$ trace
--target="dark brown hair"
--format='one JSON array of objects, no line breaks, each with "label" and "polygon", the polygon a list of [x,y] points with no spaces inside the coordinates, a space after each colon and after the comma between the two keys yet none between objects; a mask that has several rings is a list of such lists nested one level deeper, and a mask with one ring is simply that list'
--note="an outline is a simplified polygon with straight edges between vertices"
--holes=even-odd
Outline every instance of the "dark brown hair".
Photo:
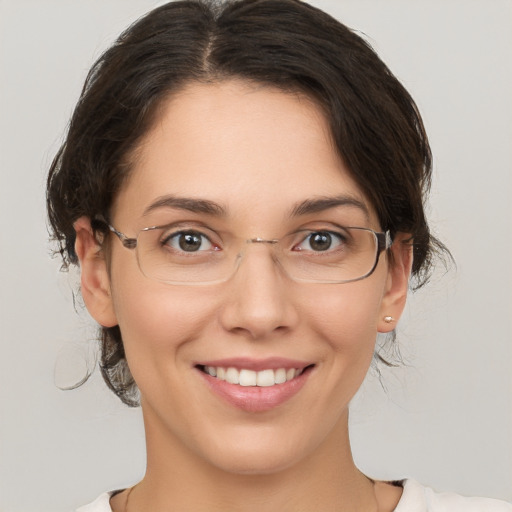
[{"label": "dark brown hair", "polygon": [[[434,253],[445,248],[431,236],[425,217],[424,203],[431,181],[431,153],[422,121],[414,101],[365,40],[321,10],[298,0],[184,0],[169,3],[150,12],[126,30],[92,67],[71,120],[67,138],[54,159],[48,177],[47,200],[49,218],[65,267],[78,263],[74,248],[75,234],[72,223],[82,216],[108,218],[113,199],[130,172],[129,157],[151,125],[160,104],[171,94],[191,81],[212,82],[235,77],[277,87],[285,91],[299,91],[313,98],[323,109],[328,119],[336,147],[356,182],[374,207],[383,229],[411,234],[414,254],[413,277],[417,288],[429,278]],[[102,328],[101,371],[108,385],[128,405],[137,405],[137,389],[127,366],[119,327]]]}]

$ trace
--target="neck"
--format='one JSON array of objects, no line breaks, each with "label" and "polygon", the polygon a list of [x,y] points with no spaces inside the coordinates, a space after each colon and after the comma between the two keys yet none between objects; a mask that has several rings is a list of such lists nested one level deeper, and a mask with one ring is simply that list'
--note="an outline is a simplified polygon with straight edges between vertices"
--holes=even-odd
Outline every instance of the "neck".
[{"label": "neck", "polygon": [[351,453],[348,434],[348,411],[328,437],[314,452],[288,467],[262,474],[239,473],[223,470],[198,457],[194,452],[178,442],[145,412],[147,447],[147,469],[145,477],[129,495],[128,512],[168,512],[177,510],[184,511],[222,511],[233,510],[244,512],[267,510],[278,510],[282,512],[293,512],[317,510],[339,512],[370,511],[377,510],[372,482],[356,468]]}]

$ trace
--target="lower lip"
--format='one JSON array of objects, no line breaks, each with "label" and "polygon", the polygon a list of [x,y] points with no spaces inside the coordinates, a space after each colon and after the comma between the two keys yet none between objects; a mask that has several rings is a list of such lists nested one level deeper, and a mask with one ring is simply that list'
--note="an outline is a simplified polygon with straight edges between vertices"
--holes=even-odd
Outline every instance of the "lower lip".
[{"label": "lower lip", "polygon": [[289,400],[301,390],[309,376],[311,372],[312,368],[307,368],[302,374],[287,382],[268,387],[248,386],[247,387],[229,383],[211,376],[198,369],[197,370],[203,378],[212,391],[222,398],[231,405],[246,412],[263,412],[271,410],[283,404]]}]

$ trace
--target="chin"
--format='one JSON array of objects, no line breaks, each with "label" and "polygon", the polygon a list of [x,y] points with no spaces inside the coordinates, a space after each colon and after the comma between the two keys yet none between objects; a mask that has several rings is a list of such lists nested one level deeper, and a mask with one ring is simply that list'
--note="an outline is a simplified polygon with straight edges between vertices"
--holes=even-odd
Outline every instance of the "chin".
[{"label": "chin", "polygon": [[226,443],[226,438],[219,440],[219,444],[210,444],[209,456],[203,450],[203,458],[206,454],[209,463],[223,471],[230,473],[242,475],[265,475],[274,474],[286,470],[295,465],[302,459],[307,458],[308,452],[313,452],[315,447],[304,446],[296,436],[293,440],[289,435],[284,437],[280,435],[269,435],[265,436],[260,433],[245,434],[237,440],[232,435],[231,442]]},{"label": "chin", "polygon": [[225,456],[220,459],[211,461],[215,466],[225,472],[240,475],[269,475],[281,472],[291,467],[299,461],[296,453],[287,455],[283,454],[275,457],[275,454],[261,453],[261,452],[256,455],[252,453],[243,452],[234,454],[230,457]]}]

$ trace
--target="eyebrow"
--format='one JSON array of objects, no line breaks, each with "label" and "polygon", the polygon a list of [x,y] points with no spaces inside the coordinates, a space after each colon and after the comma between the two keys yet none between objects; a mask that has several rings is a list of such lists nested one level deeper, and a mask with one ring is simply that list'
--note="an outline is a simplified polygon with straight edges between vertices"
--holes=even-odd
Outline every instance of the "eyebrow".
[{"label": "eyebrow", "polygon": [[[158,198],[145,209],[143,215],[147,215],[153,211],[160,208],[171,208],[189,211],[195,213],[202,213],[219,217],[226,216],[227,210],[219,204],[213,201],[205,199],[183,197],[179,197],[171,195],[166,195]],[[349,195],[339,195],[331,197],[322,197],[307,199],[296,204],[291,210],[290,217],[302,216],[309,214],[321,212],[335,207],[346,206],[356,208],[362,211],[366,218],[369,218],[369,212],[367,207],[361,200]]]},{"label": "eyebrow", "polygon": [[226,209],[217,203],[210,200],[175,196],[171,195],[167,195],[158,198],[145,209],[143,214],[144,216],[159,208],[171,208],[189,211],[196,213],[201,213],[218,216],[226,216]]},{"label": "eyebrow", "polygon": [[349,195],[337,195],[339,196],[328,197],[320,197],[303,201],[294,206],[291,212],[290,216],[300,216],[323,211],[341,206],[346,206],[356,208],[362,211],[366,218],[369,219],[369,212],[368,208],[361,200]]}]

